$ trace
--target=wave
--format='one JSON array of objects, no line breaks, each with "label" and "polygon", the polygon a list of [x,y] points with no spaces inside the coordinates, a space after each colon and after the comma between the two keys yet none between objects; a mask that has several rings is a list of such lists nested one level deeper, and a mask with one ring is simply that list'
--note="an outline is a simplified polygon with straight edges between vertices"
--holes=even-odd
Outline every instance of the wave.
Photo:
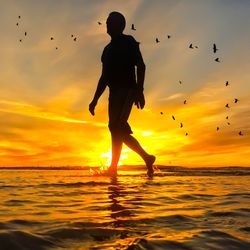
[{"label": "wave", "polygon": [[91,186],[106,186],[110,185],[110,182],[101,182],[93,181],[90,181],[86,182],[80,182],[64,183],[43,183],[36,186],[42,188],[47,187],[74,187]]},{"label": "wave", "polygon": [[[105,222],[76,222],[46,227],[38,233],[34,234],[25,231],[17,230],[13,228],[6,232],[0,232],[0,240],[1,244],[0,249],[31,250],[39,250],[59,248],[70,249],[79,249],[73,247],[76,244],[84,249],[106,249],[108,243],[113,249],[135,250],[142,249],[152,249],[163,250],[167,249],[176,250],[206,250],[210,249],[223,250],[245,250],[250,249],[250,242],[235,236],[225,231],[217,230],[202,230],[198,231],[195,222],[197,218],[194,217],[176,214],[174,215],[133,220],[132,216],[130,220],[107,221]],[[174,229],[184,230],[188,229],[188,224],[190,230],[188,234],[180,240],[169,240],[168,235],[161,233],[164,228]],[[13,220],[0,224],[0,228],[5,229],[9,229],[8,224],[13,224],[30,227],[32,225],[36,225],[40,227],[40,222],[36,221],[18,220]],[[158,231],[156,230],[145,231],[143,225],[152,223],[158,225]],[[250,227],[242,227],[237,230],[246,233],[250,233]],[[92,245],[93,248],[83,247],[87,244]],[[136,224],[137,231],[132,225]]]},{"label": "wave", "polygon": [[250,242],[243,240],[225,232],[214,230],[208,231],[202,231],[196,234],[189,238],[186,237],[182,242],[175,241],[169,240],[162,240],[152,239],[138,238],[133,240],[125,249],[128,250],[149,249],[166,250],[164,249],[179,250],[192,250],[196,249],[203,250],[211,249],[222,250],[246,250],[250,249]]},{"label": "wave", "polygon": [[244,216],[243,214],[238,212],[232,211],[211,211],[210,213],[210,211],[206,213],[207,216],[220,217],[235,217]]},{"label": "wave", "polygon": [[10,249],[21,250],[25,249],[30,250],[36,249],[37,250],[43,250],[48,247],[54,247],[55,243],[49,239],[45,237],[40,236],[29,233],[22,231],[13,231],[9,232],[5,232],[1,233],[0,234],[1,249]]},{"label": "wave", "polygon": [[179,195],[175,198],[186,200],[205,200],[210,199],[216,197],[216,195],[202,194],[182,194],[184,195]]},{"label": "wave", "polygon": [[55,240],[59,241],[62,239],[67,239],[74,240],[72,239],[82,240],[86,239],[87,240],[104,241],[112,238],[126,232],[125,230],[119,229],[101,228],[95,227],[97,228],[62,228],[51,230],[46,232],[46,236],[48,236],[55,239]]}]

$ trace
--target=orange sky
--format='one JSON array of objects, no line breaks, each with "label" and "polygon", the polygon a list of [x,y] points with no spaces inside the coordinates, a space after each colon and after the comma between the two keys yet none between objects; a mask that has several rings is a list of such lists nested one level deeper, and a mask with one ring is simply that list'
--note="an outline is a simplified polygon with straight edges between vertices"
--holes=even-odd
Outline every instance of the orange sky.
[{"label": "orange sky", "polygon": [[[106,33],[105,22],[107,15],[114,10],[122,12],[127,19],[127,27],[124,33],[133,35],[140,43],[141,50],[147,67],[145,85],[146,107],[142,111],[134,108],[129,121],[136,137],[147,151],[157,156],[157,164],[191,166],[224,166],[233,165],[250,166],[250,77],[249,68],[250,64],[249,51],[250,36],[249,27],[250,2],[242,0],[238,1],[225,0],[212,1],[198,0],[182,1],[139,0],[117,1],[65,1],[12,1],[1,3],[0,31],[2,31],[0,51],[1,60],[0,69],[0,152],[1,166],[34,166],[89,165],[93,166],[108,165],[110,161],[110,137],[107,125],[107,106],[108,88],[101,98],[96,109],[96,116],[92,117],[88,111],[88,105],[94,93],[101,69],[100,57],[103,49],[110,39]],[[124,146],[120,164],[143,164],[140,158]],[[219,50],[215,55],[212,50],[213,43],[217,44]],[[198,49],[188,49],[190,43],[197,45]],[[136,25],[137,31],[130,30],[132,22]],[[159,44],[154,43],[157,36],[161,40]],[[221,59],[220,63],[213,61],[217,56]],[[73,41],[71,34],[77,37],[77,42]],[[234,104],[234,98],[238,98],[239,102]],[[242,130],[243,136],[239,136],[238,132]],[[96,21],[101,21],[103,25],[98,25]],[[225,86],[225,81],[229,81],[229,86]],[[179,128],[182,121],[184,128]],[[228,102],[230,108],[224,107]],[[172,38],[167,38],[168,33]],[[185,99],[187,104],[182,104]],[[174,122],[172,115],[176,118]]]}]

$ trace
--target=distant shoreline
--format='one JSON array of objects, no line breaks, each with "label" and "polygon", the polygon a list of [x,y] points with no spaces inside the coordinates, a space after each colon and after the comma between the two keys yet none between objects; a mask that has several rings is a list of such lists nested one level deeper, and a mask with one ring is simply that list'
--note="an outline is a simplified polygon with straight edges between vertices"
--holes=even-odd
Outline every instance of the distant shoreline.
[{"label": "distant shoreline", "polygon": [[[2,170],[89,170],[90,168],[94,169],[96,168],[100,168],[100,166],[5,166],[0,166],[1,171]],[[250,170],[250,166],[230,166],[212,167],[214,166],[208,167],[197,167],[177,166],[161,165],[157,165],[157,168],[171,171],[172,170],[176,171],[185,170],[209,170],[228,169],[232,169],[230,170],[237,169],[243,169]],[[121,170],[136,169],[143,169],[146,167],[143,165],[122,165],[117,167]]]}]

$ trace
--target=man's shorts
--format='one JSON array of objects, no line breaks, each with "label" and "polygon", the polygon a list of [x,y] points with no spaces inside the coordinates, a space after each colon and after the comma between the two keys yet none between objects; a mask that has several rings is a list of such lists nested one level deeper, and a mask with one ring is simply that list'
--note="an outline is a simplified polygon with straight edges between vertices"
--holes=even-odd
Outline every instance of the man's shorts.
[{"label": "man's shorts", "polygon": [[129,124],[128,125],[128,120],[135,98],[135,89],[133,88],[121,88],[117,89],[110,89],[109,96],[109,106],[108,110],[109,114],[109,128],[111,133],[116,133],[122,135],[131,134],[133,133]]}]

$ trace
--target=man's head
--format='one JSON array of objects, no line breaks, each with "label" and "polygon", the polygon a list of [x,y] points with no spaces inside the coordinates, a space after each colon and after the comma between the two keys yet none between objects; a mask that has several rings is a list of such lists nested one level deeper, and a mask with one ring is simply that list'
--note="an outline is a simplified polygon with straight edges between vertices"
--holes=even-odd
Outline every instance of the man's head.
[{"label": "man's head", "polygon": [[107,26],[107,33],[112,37],[116,36],[117,35],[122,34],[123,31],[125,27],[126,23],[125,17],[120,13],[118,12],[111,12],[108,17],[106,22]]}]

